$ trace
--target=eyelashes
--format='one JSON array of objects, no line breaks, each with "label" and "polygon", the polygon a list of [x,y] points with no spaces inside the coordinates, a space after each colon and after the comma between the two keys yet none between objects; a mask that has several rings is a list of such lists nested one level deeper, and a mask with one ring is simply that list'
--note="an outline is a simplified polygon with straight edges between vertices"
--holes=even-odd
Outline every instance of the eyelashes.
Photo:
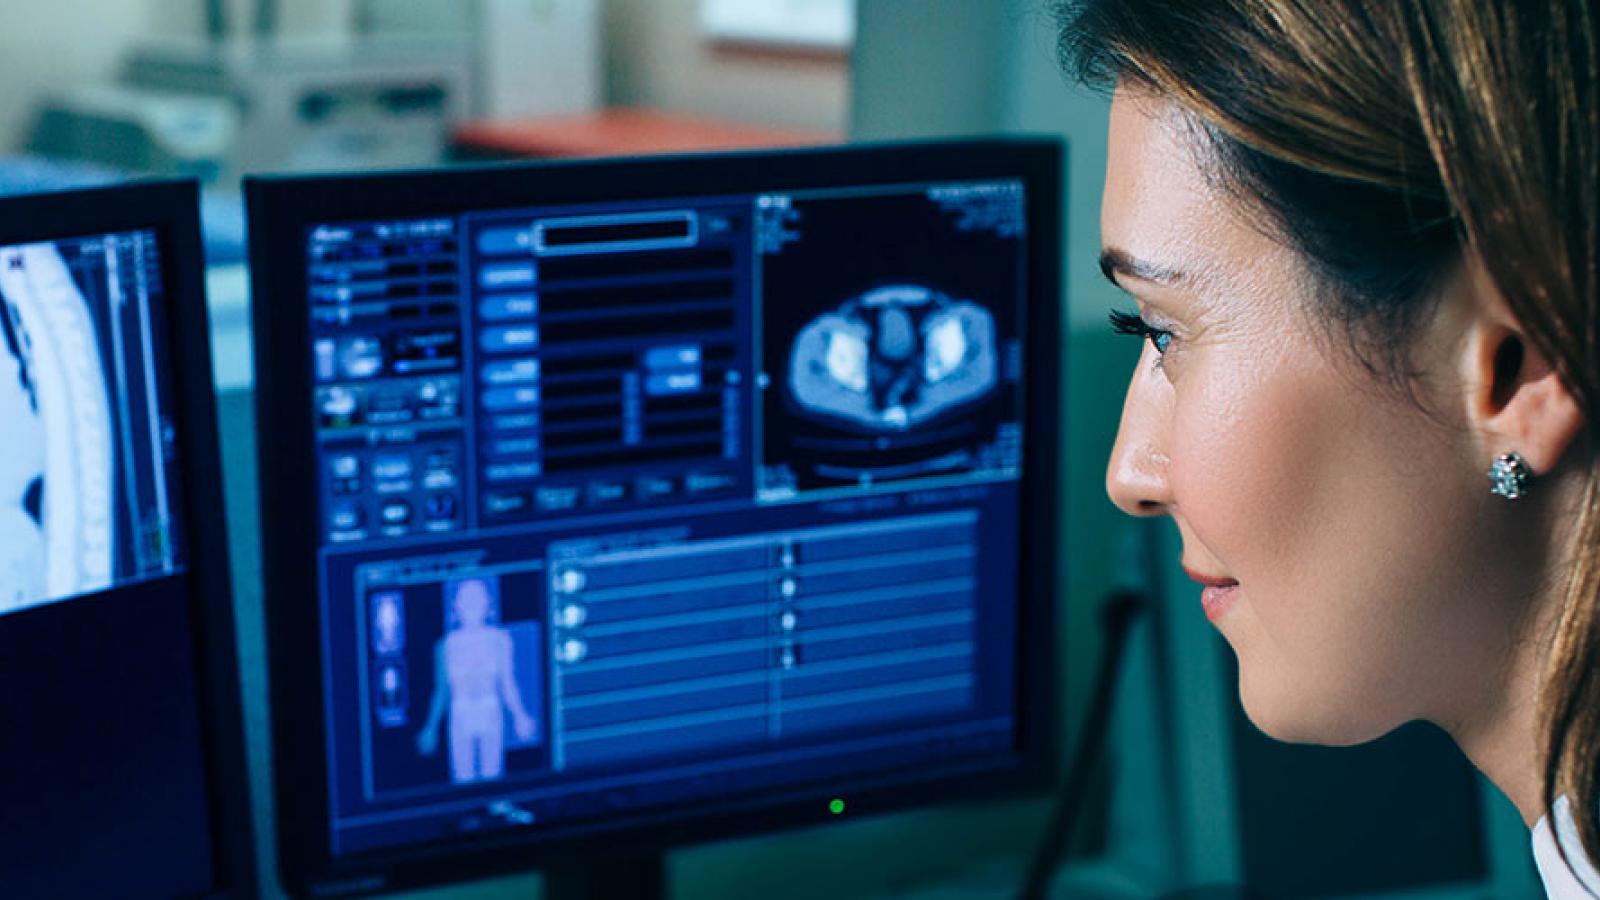
[{"label": "eyelashes", "polygon": [[1172,335],[1169,331],[1153,327],[1138,315],[1119,311],[1111,311],[1109,318],[1113,331],[1118,334],[1137,336],[1149,340],[1159,354],[1164,354],[1171,342]]}]

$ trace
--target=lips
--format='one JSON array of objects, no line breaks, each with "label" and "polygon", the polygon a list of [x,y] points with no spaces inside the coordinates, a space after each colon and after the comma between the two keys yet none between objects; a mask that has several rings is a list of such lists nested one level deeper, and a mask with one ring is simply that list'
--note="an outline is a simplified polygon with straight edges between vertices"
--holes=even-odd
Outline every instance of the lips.
[{"label": "lips", "polygon": [[1200,584],[1209,587],[1222,587],[1237,586],[1239,582],[1235,579],[1222,576],[1214,576],[1198,573],[1185,566],[1184,570],[1188,577]]},{"label": "lips", "polygon": [[1230,609],[1237,597],[1239,588],[1236,583],[1229,586],[1209,586],[1204,588],[1201,593],[1201,601],[1204,612],[1209,621],[1216,621]]},{"label": "lips", "polygon": [[1222,576],[1204,575],[1184,567],[1184,571],[1190,578],[1203,586],[1201,601],[1204,612],[1208,619],[1214,622],[1229,610],[1237,598],[1239,586],[1238,580]]}]

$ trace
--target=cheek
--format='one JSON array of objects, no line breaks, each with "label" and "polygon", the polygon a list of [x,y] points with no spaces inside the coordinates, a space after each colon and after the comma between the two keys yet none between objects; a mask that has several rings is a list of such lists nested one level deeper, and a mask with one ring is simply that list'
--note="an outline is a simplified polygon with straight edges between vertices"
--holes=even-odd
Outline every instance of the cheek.
[{"label": "cheek", "polygon": [[1442,443],[1428,441],[1417,417],[1360,391],[1315,357],[1297,353],[1293,358],[1257,359],[1209,379],[1180,401],[1171,475],[1181,515],[1192,537],[1241,584],[1240,602],[1217,623],[1239,656],[1242,693],[1250,716],[1268,733],[1291,739],[1343,744],[1374,737],[1414,715],[1414,699],[1395,687],[1410,680],[1441,615],[1439,561],[1448,556],[1451,525],[1438,519],[1438,499],[1454,469]]},{"label": "cheek", "polygon": [[1232,575],[1247,584],[1248,570],[1257,559],[1270,558],[1295,543],[1302,518],[1296,510],[1306,501],[1305,490],[1313,474],[1326,466],[1318,399],[1307,390],[1317,385],[1281,359],[1241,361],[1241,365],[1209,367],[1203,379],[1179,385],[1170,476],[1181,515],[1207,550]]}]

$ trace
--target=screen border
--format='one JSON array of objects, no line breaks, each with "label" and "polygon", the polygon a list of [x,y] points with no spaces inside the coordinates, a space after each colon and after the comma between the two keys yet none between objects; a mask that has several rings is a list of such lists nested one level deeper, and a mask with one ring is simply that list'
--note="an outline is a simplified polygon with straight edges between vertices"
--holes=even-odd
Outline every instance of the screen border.
[{"label": "screen border", "polygon": [[1063,352],[1061,246],[1064,150],[1060,139],[1031,137],[933,141],[663,157],[506,163],[380,174],[250,177],[245,180],[249,235],[265,609],[270,675],[279,865],[284,884],[296,894],[352,894],[428,885],[630,852],[648,852],[688,843],[829,821],[825,789],[813,787],[763,799],[706,802],[686,813],[634,815],[623,827],[571,826],[533,837],[515,833],[483,839],[476,849],[414,847],[332,858],[320,649],[321,643],[317,528],[283,525],[310,522],[317,506],[305,240],[311,225],[369,219],[404,218],[548,205],[905,183],[1020,178],[1026,183],[1029,253],[1026,359],[1033,389],[1026,394],[1024,475],[1021,485],[1021,592],[1016,663],[1018,744],[1014,762],[959,776],[932,777],[850,793],[851,818],[983,795],[1043,789],[1054,779],[1057,737],[1056,672],[1061,413],[1059,405]]},{"label": "screen border", "polygon": [[[204,276],[204,257],[199,218],[199,186],[195,180],[150,180],[73,190],[0,197],[0,247],[143,230],[157,233],[164,292],[164,316],[171,357],[170,375],[180,465],[184,473],[181,503],[185,516],[186,570],[183,575],[88,594],[56,602],[79,603],[133,589],[151,596],[174,587],[185,592],[195,632],[191,637],[198,680],[197,712],[204,743],[215,890],[206,897],[255,897],[258,892],[245,746],[228,540],[223,505],[219,444]],[[15,614],[26,615],[48,609],[53,603]]]}]

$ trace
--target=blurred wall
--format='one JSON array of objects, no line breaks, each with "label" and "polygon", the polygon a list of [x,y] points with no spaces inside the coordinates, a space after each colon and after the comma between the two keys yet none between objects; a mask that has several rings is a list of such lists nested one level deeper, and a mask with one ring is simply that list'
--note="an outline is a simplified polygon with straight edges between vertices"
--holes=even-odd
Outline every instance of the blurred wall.
[{"label": "blurred wall", "polygon": [[[351,0],[277,0],[277,18],[280,33],[294,35],[323,35],[348,33],[353,20],[355,3]],[[240,20],[248,26],[251,19]]]},{"label": "blurred wall", "polygon": [[714,45],[700,35],[698,0],[605,0],[607,96],[612,104],[649,106],[743,121],[844,133],[847,122],[850,75],[847,57]]}]

